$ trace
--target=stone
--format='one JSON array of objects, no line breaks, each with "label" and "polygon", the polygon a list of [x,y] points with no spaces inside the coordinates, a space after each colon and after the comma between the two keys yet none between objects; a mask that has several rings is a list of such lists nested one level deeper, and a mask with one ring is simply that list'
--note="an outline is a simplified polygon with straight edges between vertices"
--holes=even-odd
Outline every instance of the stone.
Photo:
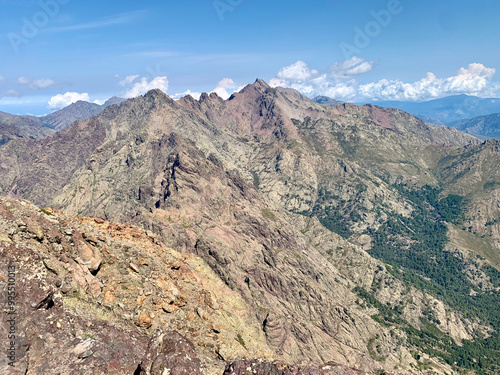
[{"label": "stone", "polygon": [[115,299],[115,298],[114,294],[110,291],[109,290],[105,292],[103,299],[103,304],[106,305],[110,305],[114,303]]},{"label": "stone", "polygon": [[129,266],[130,269],[135,272],[138,273],[140,272],[139,268],[136,264],[132,263],[130,263]]},{"label": "stone", "polygon": [[136,325],[143,328],[149,328],[152,324],[152,319],[149,313],[143,311],[141,312],[140,312],[139,316],[136,322]]}]

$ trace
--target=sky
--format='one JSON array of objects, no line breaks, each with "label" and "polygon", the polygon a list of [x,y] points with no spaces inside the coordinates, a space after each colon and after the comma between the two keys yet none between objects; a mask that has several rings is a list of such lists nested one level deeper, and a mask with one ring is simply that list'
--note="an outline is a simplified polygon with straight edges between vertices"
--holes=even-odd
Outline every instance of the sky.
[{"label": "sky", "polygon": [[396,0],[307,1],[233,0],[150,1],[0,0],[0,111],[18,114],[46,115],[77,100],[101,103],[111,96],[130,97],[141,95],[153,88],[159,88],[175,99],[189,93],[196,97],[202,92],[216,92],[224,98],[260,77],[273,86],[293,87],[310,97],[325,95],[336,99],[357,102],[376,102],[386,100],[422,101],[458,94],[492,97],[500,97],[500,79],[497,73],[500,68],[500,2],[493,0],[462,1]]}]

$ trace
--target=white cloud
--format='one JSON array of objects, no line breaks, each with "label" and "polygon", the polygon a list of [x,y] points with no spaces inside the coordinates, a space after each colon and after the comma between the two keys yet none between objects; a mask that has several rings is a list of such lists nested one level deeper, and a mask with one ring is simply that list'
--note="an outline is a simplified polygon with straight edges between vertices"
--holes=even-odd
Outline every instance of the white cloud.
[{"label": "white cloud", "polygon": [[128,75],[130,76],[126,76],[123,80],[122,79],[119,83],[120,86],[125,86],[131,83],[140,76],[138,75]]},{"label": "white cloud", "polygon": [[269,85],[272,87],[285,87],[286,85],[286,81],[283,79],[276,78],[273,78],[269,81]]},{"label": "white cloud", "polygon": [[16,90],[10,90],[4,93],[0,93],[0,98],[9,97],[14,97],[19,98],[23,96],[24,95],[20,92]]},{"label": "white cloud", "polygon": [[102,105],[107,101],[105,100],[99,100],[97,99],[92,102],[95,104]]},{"label": "white cloud", "polygon": [[217,87],[223,88],[226,89],[231,89],[236,87],[236,85],[234,81],[232,79],[228,78],[224,78],[218,83]]},{"label": "white cloud", "polygon": [[20,85],[28,85],[32,83],[34,79],[23,76],[20,76],[22,77],[18,77],[17,82]]},{"label": "white cloud", "polygon": [[423,78],[415,82],[410,83],[397,80],[384,79],[374,82],[360,84],[358,80],[359,76],[373,70],[376,61],[367,61],[355,56],[345,61],[333,63],[323,73],[311,68],[302,60],[279,70],[276,77],[270,80],[270,86],[275,87],[280,86],[293,88],[308,96],[313,97],[319,95],[323,95],[342,100],[350,99],[365,100],[390,100],[419,101],[459,94],[482,96],[496,96],[500,90],[500,86],[493,84],[491,80],[495,73],[495,69],[486,67],[478,63],[469,64],[466,68],[460,68],[455,76],[444,78],[438,78],[433,73],[429,73]]},{"label": "white cloud", "polygon": [[45,89],[54,85],[55,81],[51,79],[47,78],[46,78],[35,80],[34,79],[29,77],[21,76],[22,77],[18,77],[17,82],[18,85],[29,85],[29,87],[33,90],[38,90]]},{"label": "white cloud", "polygon": [[48,103],[48,107],[51,109],[60,109],[65,107],[80,100],[85,101],[89,101],[89,95],[86,93],[67,92],[64,94],[59,94],[51,98]]},{"label": "white cloud", "polygon": [[347,78],[360,75],[368,72],[372,70],[375,63],[375,61],[364,61],[364,59],[354,56],[349,59],[343,62],[339,62],[331,64],[328,70],[330,74],[333,78],[338,79]]},{"label": "white cloud", "polygon": [[466,68],[460,68],[455,76],[444,78],[437,78],[434,74],[429,72],[425,77],[418,81],[411,83],[406,83],[399,80],[391,80],[383,79],[379,81],[366,84],[359,86],[359,95],[365,98],[376,100],[394,100],[413,101],[428,100],[456,94],[479,95],[485,94],[490,91],[488,85],[495,73],[495,69],[486,67],[478,63],[472,63]]},{"label": "white cloud", "polygon": [[51,79],[46,79],[40,79],[33,81],[31,85],[30,86],[31,89],[36,90],[45,89],[54,85],[55,83],[56,82]]},{"label": "white cloud", "polygon": [[366,61],[363,59],[355,56],[345,61],[331,64],[327,69],[322,72],[311,68],[304,61],[299,61],[289,66],[283,68],[277,73],[277,77],[270,80],[270,86],[275,87],[280,86],[293,88],[308,96],[313,97],[319,95],[325,95],[337,99],[351,99],[356,96],[356,82],[351,78],[368,72],[373,69],[375,61]]},{"label": "white cloud", "polygon": [[168,80],[166,76],[160,76],[154,78],[148,82],[147,78],[143,77],[130,88],[123,93],[124,96],[128,98],[136,97],[144,94],[150,90],[155,89],[159,89],[163,91],[163,92],[167,92],[168,88]]},{"label": "white cloud", "polygon": [[55,27],[47,30],[50,32],[64,32],[82,30],[95,29],[117,25],[130,23],[135,21],[141,18],[147,13],[144,9],[139,11],[134,11],[101,18],[100,20],[66,26],[59,27]]},{"label": "white cloud", "polygon": [[357,92],[355,86],[351,83],[352,84],[346,83],[340,83],[333,86],[329,87],[324,91],[324,95],[332,98],[349,99],[353,99],[356,95]]},{"label": "white cloud", "polygon": [[[232,79],[228,78],[224,78],[218,83],[217,87],[211,92],[214,92],[223,99],[226,100],[230,97],[236,86],[235,82]],[[231,94],[230,93],[226,90],[231,90]]]},{"label": "white cloud", "polygon": [[232,95],[228,93],[226,89],[221,87],[217,87],[211,92],[214,92],[220,97],[225,100],[226,100]]},{"label": "white cloud", "polygon": [[310,70],[305,62],[299,60],[295,63],[289,66],[283,68],[278,72],[277,77],[285,80],[300,81],[304,81],[319,73],[315,70]]},{"label": "white cloud", "polygon": [[[237,87],[236,83],[232,79],[228,78],[223,78],[217,85],[217,87],[210,92],[215,93],[223,99],[226,100],[230,97],[232,93],[236,91],[240,91],[244,86]],[[191,95],[194,99],[198,100],[201,96],[201,92],[193,92],[190,90],[188,90],[183,93],[177,93],[172,96],[173,99],[179,99],[184,96]]]}]

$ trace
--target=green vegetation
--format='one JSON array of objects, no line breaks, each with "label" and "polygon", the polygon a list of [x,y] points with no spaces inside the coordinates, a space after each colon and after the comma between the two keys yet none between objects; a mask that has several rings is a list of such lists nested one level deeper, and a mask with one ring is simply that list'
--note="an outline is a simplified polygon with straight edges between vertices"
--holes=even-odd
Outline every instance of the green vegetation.
[{"label": "green vegetation", "polygon": [[[440,358],[453,367],[472,370],[479,375],[500,374],[500,292],[496,290],[500,285],[500,272],[489,265],[481,265],[474,260],[465,260],[444,249],[449,240],[447,236],[448,229],[447,223],[461,225],[465,220],[465,208],[468,202],[465,197],[453,194],[442,197],[442,190],[431,186],[412,188],[404,184],[392,185],[406,201],[411,204],[413,211],[410,218],[390,211],[387,207],[379,209],[379,217],[383,209],[388,216],[387,220],[377,229],[370,228],[365,232],[372,237],[372,248],[370,254],[390,265],[387,269],[393,276],[401,280],[408,286],[412,286],[434,296],[458,311],[472,321],[480,320],[483,324],[492,326],[495,330],[488,339],[478,337],[472,341],[465,341],[459,345],[449,336],[437,328],[441,323],[431,308],[424,309],[420,329],[415,328],[405,321],[402,315],[402,306],[389,306],[381,303],[375,298],[373,293],[358,287],[354,290],[363,301],[364,306],[377,308],[378,312],[372,316],[374,320],[387,327],[397,327],[406,333],[408,342],[414,348],[415,355],[420,360],[419,352]],[[318,198],[311,210],[300,214],[311,217],[317,217],[323,226],[347,239],[354,233],[351,225],[361,219],[353,201],[345,201],[335,194],[324,189],[319,189]],[[493,290],[483,290],[471,282],[467,276],[466,271],[471,265],[488,276],[494,286]],[[377,356],[371,342],[370,355]],[[496,224],[496,220],[486,224],[491,225]],[[421,367],[429,365],[419,362]]]},{"label": "green vegetation", "polygon": [[273,221],[276,221],[276,218],[272,211],[266,208],[264,209],[262,209],[262,213],[263,217],[264,217]]},{"label": "green vegetation", "polygon": [[[311,217],[317,217],[323,226],[333,232],[338,234],[344,238],[349,238],[353,233],[349,226],[349,219],[356,222],[359,218],[359,215],[353,211],[347,212],[347,210],[338,208],[341,206],[345,206],[347,202],[340,199],[340,197],[330,192],[322,188],[318,192],[318,198],[311,212],[301,214]],[[332,203],[336,201],[338,201],[338,207],[332,207]]]},{"label": "green vegetation", "polygon": [[391,326],[396,323],[399,324],[406,323],[401,319],[402,309],[398,306],[392,308],[379,302],[374,296],[374,295],[368,292],[364,289],[360,287],[355,287],[353,291],[361,298],[365,301],[365,305],[368,307],[374,307],[378,309],[379,313],[371,317],[381,324],[387,326]]},{"label": "green vegetation", "polygon": [[359,146],[361,139],[357,132],[356,128],[352,128],[348,133],[346,130],[338,131],[332,131],[332,134],[342,148],[345,154],[346,155],[354,159],[359,153],[363,151]]},{"label": "green vegetation", "polygon": [[[419,351],[434,357],[440,358],[445,362],[455,368],[462,368],[470,370],[474,370],[477,375],[489,375],[498,374],[500,369],[500,337],[496,335],[484,340],[484,339],[472,341],[464,340],[461,346],[457,345],[451,337],[444,333],[434,324],[427,318],[420,318],[421,325],[421,329],[417,329],[401,318],[401,313],[399,306],[392,308],[383,304],[375,298],[374,294],[367,291],[357,286],[353,291],[364,300],[366,307],[376,307],[380,313],[371,317],[378,322],[387,326],[396,327],[400,329],[406,333],[408,344],[419,350],[412,350],[413,355],[416,360],[420,360],[420,356]],[[368,344],[368,349],[371,356],[376,359],[377,355],[373,347],[374,339],[371,339]]]},{"label": "green vegetation", "polygon": [[53,216],[53,213],[48,210],[47,210],[43,208],[39,210],[43,211],[42,212],[46,214],[46,215]]},{"label": "green vegetation", "polygon": [[495,219],[491,221],[486,222],[485,225],[486,226],[491,226],[497,224],[499,221],[500,223],[500,218],[496,218],[498,219]]},{"label": "green vegetation", "polygon": [[325,211],[326,217],[319,218],[320,223],[329,230],[338,234],[344,238],[349,238],[353,233],[347,224],[344,220],[342,214],[334,210],[326,209]]},{"label": "green vegetation", "polygon": [[260,179],[257,173],[253,171],[251,172],[253,179],[253,183],[254,187],[258,190],[260,186]]},{"label": "green vegetation", "polygon": [[491,181],[489,182],[488,182],[483,185],[483,189],[485,190],[492,189],[497,188],[495,187],[500,186],[500,182],[495,181]]},{"label": "green vegetation", "polygon": [[367,345],[367,348],[369,353],[372,358],[373,359],[379,362],[381,362],[385,361],[386,357],[379,355],[380,344],[376,344],[376,340],[380,338],[379,337],[377,334],[377,337],[372,337],[369,341]]},{"label": "green vegetation", "polygon": [[316,120],[312,121],[312,119],[308,116],[307,115],[304,119],[304,120],[302,123],[301,121],[296,119],[292,119],[292,121],[296,127],[297,126],[300,129],[314,130],[316,125],[318,124],[319,120]]},{"label": "green vegetation", "polygon": [[[436,319],[431,316],[427,316],[428,321],[420,331],[412,327],[405,328],[412,344],[431,355],[438,355],[448,363],[474,370],[479,374],[488,374],[500,367],[500,339],[497,332],[500,327],[500,293],[496,291],[483,291],[471,282],[464,273],[468,263],[443,249],[448,240],[446,222],[460,224],[464,219],[463,213],[464,197],[452,195],[439,200],[440,190],[427,185],[417,190],[410,190],[406,185],[397,185],[396,189],[411,202],[414,209],[411,217],[404,217],[398,214],[392,214],[378,230],[367,230],[373,239],[373,246],[370,252],[373,256],[393,266],[388,268],[389,272],[406,283],[435,296],[473,320],[479,318],[483,323],[491,325],[496,331],[490,338],[466,342],[462,347],[458,347],[440,332],[432,323]],[[499,285],[500,273],[492,267],[477,265],[489,276],[495,286]],[[385,323],[394,323],[393,315],[379,309]]]},{"label": "green vegetation", "polygon": [[246,349],[246,344],[244,340],[240,334],[238,332],[236,339],[236,341]]}]

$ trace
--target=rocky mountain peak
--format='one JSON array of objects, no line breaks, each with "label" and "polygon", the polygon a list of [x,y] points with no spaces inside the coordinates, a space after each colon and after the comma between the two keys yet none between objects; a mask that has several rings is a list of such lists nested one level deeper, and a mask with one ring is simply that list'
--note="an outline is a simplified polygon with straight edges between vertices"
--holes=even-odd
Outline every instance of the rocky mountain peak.
[{"label": "rocky mountain peak", "polygon": [[259,86],[267,88],[268,88],[272,87],[270,86],[263,80],[259,78],[257,78],[254,83],[255,86]]},{"label": "rocky mountain peak", "polygon": [[149,111],[151,109],[158,109],[163,107],[167,107],[171,108],[176,106],[174,100],[160,89],[152,89],[142,96],[137,97],[132,99],[126,102],[132,103],[133,108],[137,107],[137,110]]},{"label": "rocky mountain peak", "polygon": [[245,94],[251,92],[255,93],[259,93],[261,94],[269,90],[273,90],[274,92],[274,89],[269,86],[265,81],[261,79],[257,79],[253,84],[250,84],[244,87],[240,92],[241,94]]},{"label": "rocky mountain peak", "polygon": [[151,89],[153,90],[149,90],[143,97],[148,99],[151,98],[159,98],[168,100],[172,100],[169,96],[160,89]]},{"label": "rocky mountain peak", "polygon": [[[39,233],[49,233],[52,220],[62,220],[62,234],[68,230],[63,223],[77,219],[32,208],[30,217],[13,199],[0,205],[0,241],[25,243],[25,231],[33,232],[33,252],[40,251],[61,266],[61,286],[66,284],[65,264],[84,266],[86,254],[100,254],[105,265],[76,273],[74,285],[67,293],[70,303],[78,302],[74,292],[89,294],[91,304],[113,305],[119,320],[145,329],[136,336],[143,343],[131,362],[139,361],[152,332],[148,327],[174,329],[194,342],[204,355],[222,362],[240,357],[257,358],[268,351],[273,359],[299,365],[300,361],[318,366],[329,360],[369,371],[402,369],[408,373],[424,365],[441,374],[453,372],[461,340],[472,340],[496,329],[495,323],[469,316],[489,311],[499,320],[494,299],[485,300],[484,310],[466,310],[473,303],[469,291],[485,296],[497,286],[494,278],[488,278],[480,263],[465,262],[460,254],[474,253],[476,244],[487,250],[500,243],[498,216],[499,210],[498,140],[463,148],[473,137],[442,127],[430,127],[406,112],[369,105],[321,106],[292,89],[272,88],[260,79],[225,101],[216,94],[204,93],[198,102],[189,95],[175,102],[160,90],[151,90],[144,96],[128,100],[88,120],[77,122],[52,137],[34,141],[13,141],[0,148],[0,193],[63,209],[66,214],[98,217],[84,220],[89,226],[73,246],[60,247]],[[166,249],[161,258],[155,258],[135,230],[121,226],[107,235],[104,220],[135,225],[156,234]],[[467,290],[446,299],[440,274],[453,274]],[[221,313],[195,282],[209,275],[218,283],[204,288],[230,308]],[[434,273],[420,280],[420,270],[406,254],[417,252]],[[112,242],[119,233],[130,233],[131,244]],[[174,290],[180,298],[163,301],[155,297]],[[443,210],[447,191],[458,210]],[[413,278],[424,284],[412,283],[402,276],[410,266]],[[461,200],[456,194],[464,195],[464,225],[458,211]],[[192,299],[183,300],[180,292],[192,289]],[[153,364],[143,359],[140,368],[148,372]],[[169,268],[172,279],[158,279]],[[428,342],[420,342],[420,332],[427,332]],[[185,265],[169,261],[182,256]],[[393,267],[386,268],[384,255]],[[436,234],[429,234],[428,228],[436,228]],[[385,254],[394,247],[395,256]],[[454,237],[446,238],[447,227]],[[16,220],[31,217],[23,224]],[[463,298],[468,304],[455,304]],[[125,280],[133,276],[135,284]]]},{"label": "rocky mountain peak", "polygon": [[224,100],[215,92],[208,93],[204,92],[203,92],[200,97],[199,101],[200,103],[209,102],[214,102],[214,101],[218,102],[222,102]]}]

